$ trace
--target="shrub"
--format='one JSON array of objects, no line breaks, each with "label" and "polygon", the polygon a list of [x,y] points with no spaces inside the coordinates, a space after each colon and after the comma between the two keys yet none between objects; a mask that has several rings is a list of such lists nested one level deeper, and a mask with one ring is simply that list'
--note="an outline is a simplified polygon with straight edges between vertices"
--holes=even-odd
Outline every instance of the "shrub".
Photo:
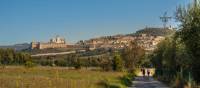
[{"label": "shrub", "polygon": [[121,56],[117,54],[117,55],[114,56],[113,63],[113,70],[116,71],[122,71],[123,69],[123,62]]},{"label": "shrub", "polygon": [[101,67],[103,71],[111,71],[112,69],[112,62],[110,61],[105,61],[107,62],[103,62],[100,66]]},{"label": "shrub", "polygon": [[132,73],[128,73],[128,74],[122,77],[121,80],[122,84],[126,85],[127,86],[131,86],[132,84],[132,80],[134,79],[135,75]]},{"label": "shrub", "polygon": [[81,64],[79,63],[77,63],[74,65],[75,69],[81,69]]},{"label": "shrub", "polygon": [[26,61],[25,66],[25,67],[30,68],[35,66],[35,64],[34,63],[30,61]]},{"label": "shrub", "polygon": [[54,65],[59,66],[67,66],[67,64],[65,60],[57,60],[53,62],[56,64]]},{"label": "shrub", "polygon": [[81,69],[81,65],[82,65],[80,61],[80,59],[77,59],[74,63],[75,70],[76,69]]}]

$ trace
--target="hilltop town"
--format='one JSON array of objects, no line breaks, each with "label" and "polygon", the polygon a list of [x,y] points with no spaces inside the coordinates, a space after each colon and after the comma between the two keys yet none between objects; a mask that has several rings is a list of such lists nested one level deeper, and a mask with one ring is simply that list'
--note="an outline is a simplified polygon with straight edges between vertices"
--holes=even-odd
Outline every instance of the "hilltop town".
[{"label": "hilltop town", "polygon": [[105,36],[103,36],[98,38],[94,38],[87,40],[81,40],[74,44],[70,44],[65,41],[65,38],[59,37],[61,36],[56,36],[56,37],[49,40],[50,41],[45,43],[41,42],[31,42],[31,49],[43,50],[44,49],[50,49],[63,48],[73,50],[87,50],[104,49],[122,49],[129,46],[131,42],[137,42],[138,45],[144,48],[144,50],[149,51],[153,51],[156,47],[157,44],[164,39],[165,39],[165,36],[170,35],[172,32],[173,34],[173,29],[154,28],[153,28],[145,28],[141,30],[140,30],[135,33],[124,35]]}]

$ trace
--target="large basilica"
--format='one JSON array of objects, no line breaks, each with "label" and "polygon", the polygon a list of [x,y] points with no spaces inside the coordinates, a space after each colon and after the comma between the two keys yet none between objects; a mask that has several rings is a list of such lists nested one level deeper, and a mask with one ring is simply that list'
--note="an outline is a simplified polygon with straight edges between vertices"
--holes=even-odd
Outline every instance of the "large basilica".
[{"label": "large basilica", "polygon": [[54,38],[50,39],[50,41],[46,43],[38,42],[32,42],[31,45],[31,49],[41,49],[54,48],[67,48],[67,43],[66,45],[65,39],[58,36],[57,36]]}]

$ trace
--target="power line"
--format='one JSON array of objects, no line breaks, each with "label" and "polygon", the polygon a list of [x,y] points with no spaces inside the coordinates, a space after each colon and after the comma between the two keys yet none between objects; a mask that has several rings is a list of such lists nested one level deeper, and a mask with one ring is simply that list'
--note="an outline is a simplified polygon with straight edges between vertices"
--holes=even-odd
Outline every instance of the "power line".
[{"label": "power line", "polygon": [[167,26],[167,24],[170,19],[172,19],[172,17],[168,16],[167,17],[167,13],[166,11],[163,15],[163,16],[160,17],[160,18],[163,23],[164,30]]}]

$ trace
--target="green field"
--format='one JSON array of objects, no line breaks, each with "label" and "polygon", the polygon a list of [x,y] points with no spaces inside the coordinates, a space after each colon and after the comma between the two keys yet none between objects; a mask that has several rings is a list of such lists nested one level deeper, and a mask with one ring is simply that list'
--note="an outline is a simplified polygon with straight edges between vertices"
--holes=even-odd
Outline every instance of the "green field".
[{"label": "green field", "polygon": [[108,84],[113,86],[113,88],[118,86],[124,87],[120,79],[122,77],[126,74],[125,73],[119,72],[104,72],[100,71],[80,70],[70,70],[65,68],[55,67],[40,67],[28,68],[16,66],[11,66],[13,67],[0,67],[0,88],[105,88]]}]

